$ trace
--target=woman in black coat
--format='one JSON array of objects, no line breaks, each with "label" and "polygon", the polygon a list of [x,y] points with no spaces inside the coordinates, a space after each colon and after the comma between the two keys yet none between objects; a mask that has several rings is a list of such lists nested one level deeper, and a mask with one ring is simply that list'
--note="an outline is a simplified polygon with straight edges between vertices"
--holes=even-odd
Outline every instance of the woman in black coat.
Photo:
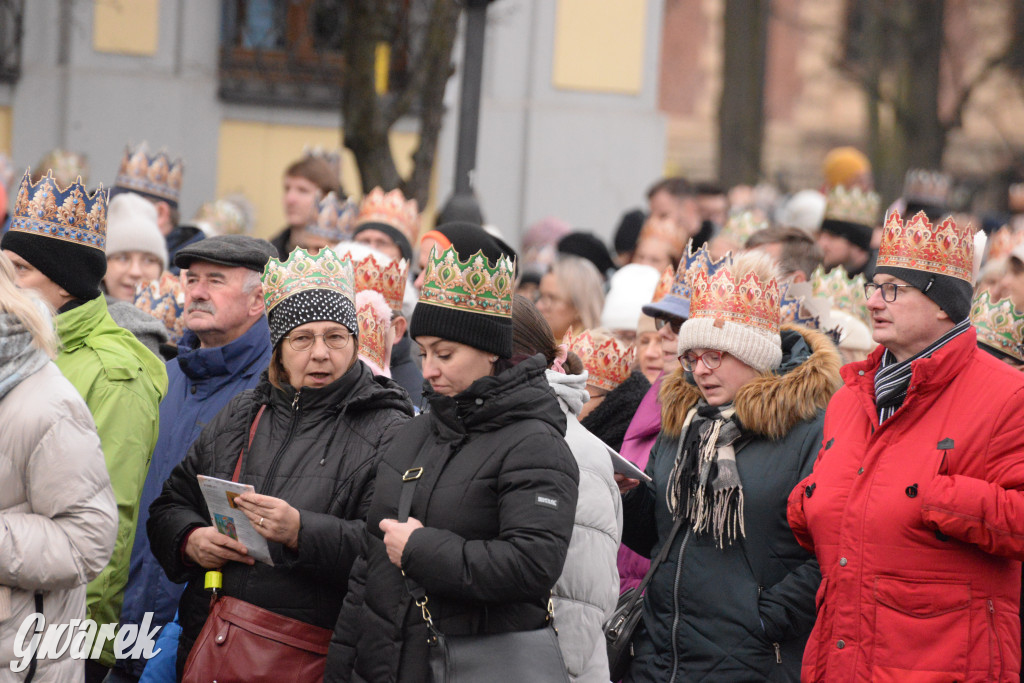
[{"label": "woman in black coat", "polygon": [[[353,301],[351,264],[325,248],[315,258],[297,249],[284,264],[272,258],[264,276],[264,291],[274,349],[269,369],[259,386],[236,397],[206,426],[182,463],[175,468],[152,506],[147,528],[155,555],[171,581],[188,582],[178,607],[182,632],[178,652],[178,676],[210,610],[209,594],[203,589],[206,570],[219,569],[223,574],[223,594],[325,629],[333,628],[344,594],[347,575],[361,547],[365,514],[369,506],[378,457],[400,426],[413,415],[405,392],[388,379],[376,377],[357,359],[358,325]],[[268,541],[274,567],[252,561],[241,544],[214,528],[196,478],[200,474],[231,480],[241,453],[240,483],[253,485],[257,493],[240,495],[234,502]],[[250,446],[250,427],[258,423]]]},{"label": "woman in black coat", "polygon": [[[511,264],[502,258],[494,269],[479,252],[464,265],[452,248],[429,262],[420,301],[412,316],[411,333],[421,351],[430,409],[401,428],[378,468],[375,493],[367,518],[365,556],[356,563],[328,655],[326,681],[424,681],[428,679],[428,630],[420,609],[414,605],[405,578],[424,588],[434,625],[445,635],[491,634],[544,628],[550,591],[561,572],[573,527],[579,472],[564,440],[565,418],[545,380],[546,362],[539,355],[512,365]],[[421,467],[423,472],[415,485],[408,522],[397,521],[404,472]],[[471,293],[470,284],[487,283]]]}]

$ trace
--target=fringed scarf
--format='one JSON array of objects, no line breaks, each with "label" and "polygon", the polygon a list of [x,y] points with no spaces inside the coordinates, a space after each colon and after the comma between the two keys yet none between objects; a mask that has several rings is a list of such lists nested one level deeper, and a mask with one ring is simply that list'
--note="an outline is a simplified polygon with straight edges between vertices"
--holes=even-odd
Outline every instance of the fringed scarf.
[{"label": "fringed scarf", "polygon": [[[674,518],[684,515],[696,533],[711,533],[720,549],[745,535],[743,516],[743,490],[736,462],[733,444],[741,435],[732,406],[712,407],[701,400],[686,416],[678,444],[675,461],[666,494],[668,507]],[[706,469],[708,475],[701,476]]]}]

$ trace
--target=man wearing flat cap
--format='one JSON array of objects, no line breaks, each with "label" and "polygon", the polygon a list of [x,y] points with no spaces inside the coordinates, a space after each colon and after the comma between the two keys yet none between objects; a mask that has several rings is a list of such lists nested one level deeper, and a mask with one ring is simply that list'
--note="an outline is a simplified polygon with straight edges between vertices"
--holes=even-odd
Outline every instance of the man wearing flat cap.
[{"label": "man wearing flat cap", "polygon": [[[176,358],[166,363],[170,390],[160,406],[160,432],[143,490],[136,536],[130,563],[130,571],[121,618],[121,624],[141,624],[146,613],[153,612],[151,627],[162,626],[173,619],[183,586],[169,581],[151,551],[146,530],[149,506],[160,493],[166,478],[187,453],[203,426],[240,392],[255,387],[262,372],[268,367],[271,355],[270,333],[265,314],[260,276],[269,257],[277,257],[277,250],[267,241],[243,235],[214,236],[181,248],[173,259],[183,273],[185,333]],[[118,660],[111,681],[136,681],[147,664],[146,660]],[[170,648],[170,662],[173,667],[175,648]]]}]

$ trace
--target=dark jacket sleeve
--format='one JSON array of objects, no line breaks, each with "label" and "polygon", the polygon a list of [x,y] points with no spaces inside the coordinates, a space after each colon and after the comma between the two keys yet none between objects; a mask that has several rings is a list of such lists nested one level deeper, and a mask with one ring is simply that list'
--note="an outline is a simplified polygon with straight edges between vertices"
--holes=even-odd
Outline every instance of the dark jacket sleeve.
[{"label": "dark jacket sleeve", "polygon": [[147,531],[153,553],[171,582],[182,583],[201,575],[205,570],[197,565],[185,563],[182,553],[182,546],[189,532],[194,528],[211,525],[208,509],[198,484],[197,474],[207,473],[215,438],[224,425],[220,417],[230,409],[225,408],[220,415],[207,425],[193,444],[184,460],[174,468],[164,485],[161,493],[150,506],[150,514],[147,524]]},{"label": "dark jacket sleeve", "polygon": [[328,650],[324,683],[334,683],[347,682],[351,680],[359,634],[365,624],[362,614],[367,568],[365,553],[361,553],[355,561],[349,574],[348,588],[339,614]]},{"label": "dark jacket sleeve", "polygon": [[[641,481],[639,486],[623,495],[623,524],[622,543],[645,558],[651,558],[653,547],[657,544],[658,536],[655,516],[656,502],[656,494],[653,482]],[[663,450],[665,442],[660,434],[651,450],[645,473],[653,478],[654,464],[659,453]]]},{"label": "dark jacket sleeve", "polygon": [[[546,595],[561,573],[573,528],[578,492],[578,468],[565,440],[553,434],[536,434],[527,437],[511,448],[505,457],[497,480],[499,535],[491,540],[467,540],[447,530],[427,527],[415,530],[408,540],[402,558],[403,571],[423,586],[427,593],[459,599],[486,602],[527,601]],[[545,504],[545,500],[557,500],[556,507]]]},{"label": "dark jacket sleeve", "polygon": [[[815,598],[821,579],[820,567],[815,557],[808,552],[807,559],[776,584],[767,588],[760,596],[759,611],[766,635],[774,641],[784,641],[810,631],[816,619],[816,609]],[[822,436],[823,419],[820,415],[813,428],[807,430],[800,448],[801,464],[799,479],[803,479],[809,475],[813,468]]]},{"label": "dark jacket sleeve", "polygon": [[346,584],[354,561],[362,550],[366,516],[373,495],[377,466],[382,455],[390,445],[399,426],[410,418],[397,411],[389,411],[393,415],[385,420],[376,419],[372,424],[378,438],[376,443],[367,443],[366,448],[372,451],[352,476],[355,480],[352,484],[341,487],[339,495],[358,495],[354,508],[343,504],[343,509],[352,509],[353,514],[347,519],[329,514],[300,510],[300,527],[297,551],[283,550],[283,556],[286,566],[309,571],[318,578],[340,585]]}]

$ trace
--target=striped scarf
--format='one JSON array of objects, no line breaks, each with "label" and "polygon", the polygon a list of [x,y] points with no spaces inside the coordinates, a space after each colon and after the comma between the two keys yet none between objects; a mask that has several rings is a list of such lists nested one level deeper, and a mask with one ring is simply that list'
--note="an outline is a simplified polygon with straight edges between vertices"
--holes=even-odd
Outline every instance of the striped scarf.
[{"label": "striped scarf", "polygon": [[971,327],[970,318],[965,318],[937,340],[916,355],[899,363],[887,348],[882,356],[881,363],[874,380],[876,408],[879,414],[879,424],[883,423],[901,407],[906,397],[912,373],[912,362],[922,358],[927,358]]}]

